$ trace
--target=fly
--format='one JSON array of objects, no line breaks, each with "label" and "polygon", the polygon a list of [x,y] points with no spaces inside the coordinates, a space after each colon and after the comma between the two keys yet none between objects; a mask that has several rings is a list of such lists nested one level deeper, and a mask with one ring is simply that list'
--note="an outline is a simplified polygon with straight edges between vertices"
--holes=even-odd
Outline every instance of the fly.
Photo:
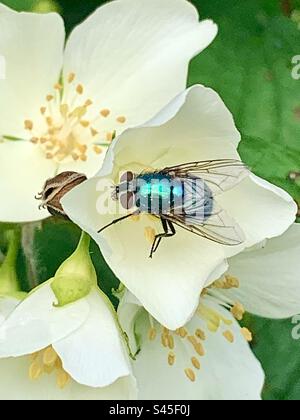
[{"label": "fly", "polygon": [[214,160],[193,162],[164,168],[160,170],[148,171],[138,174],[128,171],[121,176],[119,184],[114,187],[113,198],[119,201],[122,207],[132,212],[115,220],[98,231],[99,234],[111,226],[135,215],[148,214],[160,219],[163,232],[156,235],[151,248],[150,257],[156,252],[163,238],[169,238],[176,234],[176,226],[209,240],[228,246],[237,246],[245,241],[244,235],[238,224],[220,207],[215,199],[217,195],[233,188],[249,175],[249,170],[241,161],[230,159]]}]

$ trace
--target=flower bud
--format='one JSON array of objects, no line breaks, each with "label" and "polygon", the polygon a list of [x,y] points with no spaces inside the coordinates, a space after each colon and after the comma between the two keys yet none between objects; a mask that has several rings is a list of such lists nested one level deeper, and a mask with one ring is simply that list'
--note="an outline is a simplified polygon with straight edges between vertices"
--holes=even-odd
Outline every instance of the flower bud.
[{"label": "flower bud", "polygon": [[83,232],[80,241],[76,250],[66,261],[64,261],[57,271],[51,283],[51,287],[56,297],[58,302],[56,306],[61,307],[70,303],[72,303],[88,295],[93,287],[97,285],[97,276],[89,252],[90,237],[85,233]]}]

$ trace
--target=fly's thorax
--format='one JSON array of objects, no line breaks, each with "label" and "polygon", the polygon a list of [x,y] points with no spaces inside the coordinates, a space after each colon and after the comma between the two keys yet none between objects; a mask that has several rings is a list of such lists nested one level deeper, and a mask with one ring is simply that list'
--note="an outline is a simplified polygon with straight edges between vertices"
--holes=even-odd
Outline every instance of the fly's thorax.
[{"label": "fly's thorax", "polygon": [[184,185],[182,180],[160,172],[154,173],[146,173],[137,177],[136,194],[136,204],[140,211],[157,215],[170,213],[175,206],[182,204],[184,195]]}]

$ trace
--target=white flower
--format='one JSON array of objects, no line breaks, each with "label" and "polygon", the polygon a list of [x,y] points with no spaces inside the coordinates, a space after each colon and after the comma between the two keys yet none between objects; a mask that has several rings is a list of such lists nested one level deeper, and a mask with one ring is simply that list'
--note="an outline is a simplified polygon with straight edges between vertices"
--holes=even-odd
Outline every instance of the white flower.
[{"label": "white flower", "polygon": [[195,8],[185,0],[116,0],[101,7],[73,31],[65,44],[64,24],[60,16],[54,13],[48,14],[16,13],[0,3],[0,54],[6,60],[6,80],[0,80],[0,188],[1,200],[0,221],[21,222],[38,220],[49,216],[46,211],[40,212],[34,197],[42,188],[45,181],[61,171],[72,170],[91,176],[100,168],[107,148],[114,136],[130,126],[140,124],[150,118],[186,86],[188,66],[190,59],[209,45],[217,34],[217,26],[208,20],[199,23],[199,17]]},{"label": "white flower", "polygon": [[[135,398],[135,380],[132,375],[126,343],[119,326],[115,312],[109,300],[97,286],[95,271],[88,253],[89,239],[84,235],[75,253],[61,265],[54,278],[32,291],[10,314],[0,326],[0,360],[0,364],[6,368],[10,366],[14,369],[21,369],[20,380],[23,381],[26,369],[30,379],[36,380],[46,373],[56,373],[58,386],[66,389],[71,381],[71,389],[66,391],[65,396],[77,395],[82,389],[89,399],[89,393],[75,383],[98,389],[90,392],[97,398],[109,398]],[[44,391],[39,391],[39,386],[31,389],[41,392],[35,398],[39,398],[47,392],[48,387],[53,388],[53,377]],[[14,377],[12,384],[18,380]],[[52,389],[53,395],[57,392]],[[13,362],[8,358],[14,358]]]},{"label": "white flower", "polygon": [[98,234],[99,229],[120,216],[119,214],[99,214],[97,204],[104,194],[100,191],[101,181],[109,179],[116,183],[120,172],[124,170],[139,172],[146,168],[161,169],[168,166],[203,160],[228,159],[240,159],[236,149],[241,138],[230,113],[218,95],[210,89],[202,86],[195,86],[179,96],[146,126],[127,130],[117,139],[107,155],[102,169],[98,175],[74,189],[61,200],[64,209],[71,219],[91,235],[99,245],[107,262],[121,282],[135,295],[150,314],[162,324],[173,330],[186,323],[194,313],[198,305],[198,297],[203,287],[226,271],[226,258],[238,253],[244,248],[252,246],[266,239],[280,235],[294,222],[297,209],[291,197],[282,190],[251,174],[234,188],[217,196],[216,200],[229,215],[233,217],[245,233],[246,239],[242,245],[230,247],[221,245],[205,239],[179,228],[175,237],[163,240],[157,252],[151,260],[148,253],[151,245],[145,238],[152,232],[161,232],[160,223],[145,215],[141,216],[138,222],[129,219],[119,223]]},{"label": "white flower", "polygon": [[[261,366],[252,353],[247,343],[252,337],[251,332],[245,328],[241,329],[235,318],[241,320],[244,310],[266,317],[285,318],[300,312],[299,262],[300,242],[300,225],[294,225],[281,237],[268,241],[264,248],[246,251],[230,259],[227,275],[220,279],[201,296],[198,309],[190,322],[175,332],[169,331],[153,320],[132,296],[128,292],[121,301],[119,308],[119,320],[129,336],[133,350],[140,350],[133,365],[139,388],[139,399],[190,399],[237,400],[242,399],[251,400],[260,399],[264,376]],[[263,340],[263,333],[259,340]]]}]

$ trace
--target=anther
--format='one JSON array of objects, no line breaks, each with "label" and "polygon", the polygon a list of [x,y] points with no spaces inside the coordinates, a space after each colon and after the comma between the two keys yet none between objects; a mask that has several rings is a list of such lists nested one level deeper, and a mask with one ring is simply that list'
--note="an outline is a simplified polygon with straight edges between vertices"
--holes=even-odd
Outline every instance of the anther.
[{"label": "anther", "polygon": [[126,117],[122,116],[120,116],[115,120],[119,123],[124,124],[126,121]]},{"label": "anther", "polygon": [[191,382],[195,382],[196,378],[195,374],[193,370],[189,368],[185,369],[184,371],[187,377]]},{"label": "anther", "polygon": [[65,387],[68,383],[70,381],[70,377],[67,372],[66,373],[63,369],[59,369],[57,374],[57,378],[56,383],[57,381],[57,386],[61,389],[65,388]]},{"label": "anther", "polygon": [[234,341],[234,336],[232,332],[228,330],[226,330],[223,334],[223,335],[225,338],[229,343],[233,343]]},{"label": "anther", "polygon": [[68,76],[68,83],[72,83],[75,79],[76,76],[75,73],[70,73]]},{"label": "anther", "polygon": [[90,123],[89,121],[85,120],[81,120],[80,122],[81,126],[85,128],[89,127]]},{"label": "anther", "polygon": [[175,355],[173,352],[169,352],[168,357],[168,363],[171,367],[172,366],[174,365],[176,356]]},{"label": "anther", "polygon": [[29,370],[29,378],[32,380],[37,380],[42,374],[42,368],[40,364],[36,361],[35,361],[30,365]]},{"label": "anther", "polygon": [[90,127],[91,134],[94,138],[97,134],[99,134],[97,130],[92,127]]},{"label": "anther", "polygon": [[192,363],[195,368],[199,370],[201,366],[199,361],[196,357],[192,357],[191,360]]},{"label": "anther", "polygon": [[156,337],[157,333],[156,329],[153,327],[149,329],[148,337],[150,341],[154,341]]},{"label": "anther", "polygon": [[204,331],[200,329],[197,329],[195,332],[195,336],[204,341],[206,340],[206,336]]},{"label": "anther", "polygon": [[106,118],[110,115],[111,111],[108,109],[104,109],[100,111],[100,115],[104,117],[105,118]]},{"label": "anther", "polygon": [[245,313],[245,310],[242,304],[238,303],[234,303],[236,304],[231,308],[231,312],[235,318],[239,321],[241,321],[242,320]]},{"label": "anther", "polygon": [[175,346],[174,339],[172,335],[169,335],[168,338],[168,346],[170,350],[173,350]]},{"label": "anther", "polygon": [[43,361],[44,365],[49,366],[50,366],[54,365],[58,357],[57,353],[55,351],[52,346],[49,346],[45,351],[43,355]]},{"label": "anther", "polygon": [[96,145],[95,146],[94,144],[93,149],[96,154],[101,154],[103,151],[101,147]]},{"label": "anther", "polygon": [[80,84],[78,84],[76,88],[76,92],[80,95],[82,95],[84,90],[82,85]]},{"label": "anther", "polygon": [[243,336],[247,342],[251,342],[253,339],[252,333],[246,328],[245,327],[241,329],[241,332]]},{"label": "anther", "polygon": [[31,131],[33,128],[33,122],[30,120],[26,120],[25,119],[24,124],[25,129]]},{"label": "anther", "polygon": [[145,227],[144,232],[144,234],[146,238],[146,240],[152,244],[154,242],[156,233],[154,229],[151,227]]}]

